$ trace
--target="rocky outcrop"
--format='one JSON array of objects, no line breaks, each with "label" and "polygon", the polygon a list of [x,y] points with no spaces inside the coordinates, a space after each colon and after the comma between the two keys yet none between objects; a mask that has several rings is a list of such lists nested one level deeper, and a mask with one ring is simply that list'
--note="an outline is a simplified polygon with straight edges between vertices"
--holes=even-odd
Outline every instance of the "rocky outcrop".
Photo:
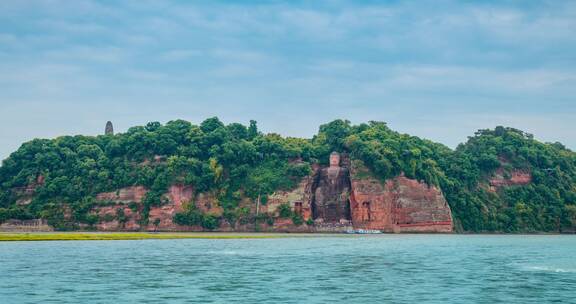
[{"label": "rocky outcrop", "polygon": [[[406,177],[402,175],[384,182],[372,176],[371,172],[359,161],[355,161],[351,164],[347,157],[332,153],[329,167],[313,166],[312,174],[303,178],[293,190],[277,191],[269,196],[265,203],[259,204],[247,197],[242,197],[238,206],[242,212],[231,219],[229,224],[223,216],[216,231],[265,231],[288,232],[342,232],[353,228],[358,229],[380,230],[386,232],[452,232],[452,219],[450,209],[442,193],[438,188]],[[222,217],[224,212],[218,201],[217,193],[195,193],[193,185],[172,185],[162,199],[162,205],[150,207],[147,220],[142,218],[144,208],[142,202],[148,190],[141,186],[122,188],[117,191],[97,194],[97,199],[101,204],[92,211],[100,218],[95,228],[103,231],[126,230],[183,231],[201,231],[201,227],[180,226],[174,223],[174,216],[178,213],[185,211],[187,204],[193,204],[196,209],[202,213]],[[283,205],[289,206],[293,214],[300,215],[302,219],[293,216],[281,215],[278,208]]]},{"label": "rocky outcrop", "polygon": [[95,226],[97,230],[104,231],[115,231],[120,230],[135,231],[144,229],[149,230],[172,231],[187,231],[194,230],[190,227],[185,227],[174,224],[173,218],[176,213],[183,211],[185,204],[192,202],[194,193],[193,187],[188,185],[172,185],[163,197],[164,205],[151,207],[148,214],[148,224],[142,228],[142,201],[148,190],[142,186],[138,186],[123,188],[113,192],[99,193],[96,198],[99,202],[108,203],[113,203],[94,207],[93,213],[99,216],[99,221]]},{"label": "rocky outcrop", "polygon": [[222,207],[218,203],[217,199],[213,193],[197,193],[195,200],[195,205],[201,212],[218,216],[222,215],[223,211]]},{"label": "rocky outcrop", "polygon": [[149,223],[147,229],[149,230],[172,231],[184,231],[191,230],[191,228],[177,225],[172,221],[175,214],[184,211],[184,205],[192,202],[194,191],[193,187],[189,185],[172,185],[165,196],[167,202],[161,206],[157,207],[152,207],[149,212]]},{"label": "rocky outcrop", "polygon": [[128,203],[132,202],[141,203],[147,192],[146,188],[142,186],[133,186],[131,187],[122,188],[116,191],[100,193],[96,195],[96,200],[101,201],[109,201],[117,203]]},{"label": "rocky outcrop", "polygon": [[516,169],[511,170],[510,172],[506,172],[502,167],[496,170],[493,176],[489,181],[492,191],[502,187],[522,185],[528,184],[532,182],[532,176],[530,172],[522,170]]},{"label": "rocky outcrop", "polygon": [[36,180],[30,183],[24,187],[18,187],[13,189],[14,193],[17,197],[16,204],[19,205],[27,205],[31,203],[36,193],[36,189],[44,184],[46,178],[40,173],[36,178]]},{"label": "rocky outcrop", "polygon": [[[97,230],[104,231],[115,231],[119,230],[136,231],[141,229],[141,203],[147,192],[146,188],[142,186],[133,186],[131,187],[121,188],[116,191],[100,193],[96,195],[96,200],[106,205],[100,205],[93,208],[93,213],[97,215],[99,219],[95,226]],[[138,204],[130,206],[131,203]]]},{"label": "rocky outcrop", "polygon": [[498,169],[496,169],[492,176],[488,181],[489,186],[489,190],[495,192],[499,189],[504,187],[515,186],[519,186],[526,185],[532,182],[532,174],[527,170],[515,168],[509,159],[503,156],[499,156],[498,158],[501,165]]},{"label": "rocky outcrop", "polygon": [[294,212],[302,217],[306,221],[312,217],[312,209],[311,205],[312,201],[312,185],[314,180],[314,176],[308,176],[303,178],[295,189],[288,191],[278,191],[269,196],[266,204],[259,206],[258,213],[266,213],[278,216],[277,211],[280,205],[285,204],[289,205]]},{"label": "rocky outcrop", "polygon": [[140,224],[141,216],[139,212],[131,209],[126,205],[122,204],[118,204],[114,205],[96,207],[94,213],[99,216],[99,221],[95,226],[98,231],[117,231],[121,230],[130,231],[136,231],[140,230],[141,226]]},{"label": "rocky outcrop", "polygon": [[355,228],[372,229],[390,232],[451,232],[453,228],[451,211],[443,195],[439,189],[406,177],[402,175],[383,183],[371,176],[369,172],[360,161],[355,161],[351,171],[351,183],[352,187],[351,204],[352,223]]},{"label": "rocky outcrop", "polygon": [[371,176],[369,171],[364,167],[359,167],[355,160],[351,169],[351,185],[352,191],[350,200],[351,202],[351,209],[352,221],[356,229],[357,228],[390,231],[395,231],[394,219],[393,218],[394,213],[395,199],[394,195],[390,189],[385,189],[385,185],[375,178]]},{"label": "rocky outcrop", "polygon": [[451,232],[453,228],[452,223],[451,211],[448,204],[440,190],[434,186],[430,186],[422,182],[404,177],[400,176],[386,183],[387,190],[393,193],[394,203],[393,216],[396,228],[400,232]]}]

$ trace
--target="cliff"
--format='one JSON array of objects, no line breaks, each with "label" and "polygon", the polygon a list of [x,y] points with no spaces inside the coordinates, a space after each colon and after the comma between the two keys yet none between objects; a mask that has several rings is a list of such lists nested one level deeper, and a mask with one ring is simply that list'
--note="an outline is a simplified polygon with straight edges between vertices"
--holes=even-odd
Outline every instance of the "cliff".
[{"label": "cliff", "polygon": [[446,200],[438,188],[406,177],[402,175],[383,182],[371,176],[371,174],[361,161],[354,161],[351,174],[352,184],[351,206],[352,212],[352,220],[355,227],[380,230],[390,232],[451,232],[453,228],[451,212]]},{"label": "cliff", "polygon": [[[341,162],[340,154],[332,153],[329,167],[315,166],[310,175],[304,177],[293,189],[273,192],[267,199],[266,203],[259,204],[248,199],[245,205],[256,207],[247,210],[254,217],[261,216],[272,219],[268,222],[262,222],[251,225],[231,223],[223,219],[213,230],[220,231],[243,231],[310,232],[341,232],[351,229],[366,229],[397,233],[406,232],[452,232],[452,220],[450,210],[440,190],[435,187],[401,176],[382,182],[373,177],[361,161],[356,160],[350,169],[350,161],[346,155]],[[186,226],[175,224],[174,217],[177,213],[184,212],[187,205],[191,204],[202,213],[222,217],[223,211],[216,197],[209,193],[195,193],[193,185],[172,185],[163,196],[165,202],[160,206],[154,206],[149,209],[147,223],[143,224],[142,220],[143,202],[148,190],[141,186],[122,188],[116,191],[96,194],[96,199],[106,205],[94,207],[93,212],[100,219],[95,226],[96,230],[107,231],[125,230],[134,231],[142,230],[165,231],[203,231],[201,226]]]}]

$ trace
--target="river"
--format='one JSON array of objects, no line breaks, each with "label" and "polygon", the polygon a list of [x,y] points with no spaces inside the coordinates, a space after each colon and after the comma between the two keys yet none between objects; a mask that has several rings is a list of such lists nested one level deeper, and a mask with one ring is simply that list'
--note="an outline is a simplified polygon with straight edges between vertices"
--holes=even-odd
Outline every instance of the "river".
[{"label": "river", "polygon": [[8,242],[0,243],[0,303],[306,303],[576,303],[576,235],[362,235],[342,237],[309,237],[266,239],[183,239],[173,240]]}]

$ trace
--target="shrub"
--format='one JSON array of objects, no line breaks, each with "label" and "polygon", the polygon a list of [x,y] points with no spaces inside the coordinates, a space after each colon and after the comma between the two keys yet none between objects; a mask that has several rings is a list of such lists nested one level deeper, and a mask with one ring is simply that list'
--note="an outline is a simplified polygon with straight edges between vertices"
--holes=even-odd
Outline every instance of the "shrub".
[{"label": "shrub", "polygon": [[289,204],[285,203],[282,204],[278,206],[278,213],[280,218],[288,218],[292,217],[293,213],[291,208]]},{"label": "shrub", "polygon": [[292,221],[294,225],[299,226],[303,224],[304,222],[303,218],[302,216],[298,214],[294,214],[292,217]]},{"label": "shrub", "polygon": [[206,229],[211,230],[213,230],[217,228],[219,224],[219,219],[215,215],[205,214],[202,217],[201,226]]}]

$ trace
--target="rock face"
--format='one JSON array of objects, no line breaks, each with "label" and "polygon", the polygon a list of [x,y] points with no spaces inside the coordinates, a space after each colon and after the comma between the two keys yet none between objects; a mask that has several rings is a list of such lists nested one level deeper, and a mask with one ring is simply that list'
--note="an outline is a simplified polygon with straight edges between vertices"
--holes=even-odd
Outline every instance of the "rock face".
[{"label": "rock face", "polygon": [[204,213],[210,214],[218,216],[222,215],[223,210],[218,203],[217,199],[213,193],[198,193],[195,198],[194,204],[198,209]]},{"label": "rock face", "polygon": [[[388,232],[451,232],[453,228],[451,211],[442,193],[438,188],[407,178],[402,175],[383,183],[372,176],[368,169],[359,161],[355,161],[353,166],[344,156],[342,162],[338,154],[332,153],[329,168],[315,168],[312,175],[303,179],[297,188],[291,191],[278,192],[270,196],[268,204],[259,211],[274,215],[279,205],[287,204],[297,213],[301,213],[306,220],[311,215],[314,220],[314,230],[321,232],[340,232],[351,228],[377,230]],[[277,231],[297,231],[288,219],[282,220],[275,220],[273,229]]]},{"label": "rock face", "polygon": [[277,215],[279,206],[283,204],[288,204],[295,213],[301,215],[305,222],[312,217],[312,206],[311,208],[312,200],[312,192],[313,176],[309,176],[304,178],[303,178],[296,188],[290,191],[278,191],[269,196],[267,203],[259,207],[258,213],[265,213]]},{"label": "rock face", "polygon": [[[140,213],[131,209],[126,204],[116,204],[116,205],[97,207],[95,209],[95,214],[99,215],[100,221],[95,225],[97,230],[102,231],[117,231],[121,230],[130,231],[138,231],[141,227],[140,223],[141,217]],[[123,214],[123,219],[121,219],[121,214]]]},{"label": "rock face", "polygon": [[[141,230],[180,231],[192,230],[192,227],[185,227],[174,224],[173,218],[176,213],[183,211],[184,204],[191,202],[193,198],[194,191],[192,186],[184,185],[172,185],[164,196],[166,203],[161,206],[155,206],[150,208],[147,226],[142,227],[140,223],[142,219],[141,215],[143,207],[141,203],[147,192],[145,188],[141,186],[129,187],[120,189],[114,192],[101,193],[97,195],[97,200],[104,202],[112,202],[112,205],[100,206],[94,208],[94,212],[99,216],[100,220],[96,225],[97,230],[106,231],[126,230],[131,231]],[[136,203],[137,210],[130,209],[129,203]]]},{"label": "rock face", "polygon": [[[453,227],[450,208],[439,189],[406,177],[402,175],[383,182],[372,176],[369,170],[357,159],[351,164],[346,155],[341,156],[334,152],[330,158],[330,167],[321,168],[317,165],[313,166],[313,173],[300,181],[297,187],[289,191],[278,191],[270,195],[266,203],[259,206],[247,197],[242,198],[240,205],[246,212],[244,219],[253,218],[268,214],[259,222],[239,221],[231,224],[222,219],[216,231],[243,231],[312,232],[341,232],[352,228],[361,229],[380,230],[386,232],[451,232]],[[126,230],[191,231],[202,230],[202,227],[177,226],[173,220],[175,214],[184,211],[187,204],[193,204],[201,213],[223,216],[223,210],[219,205],[216,193],[195,193],[193,185],[172,185],[163,197],[164,205],[149,208],[147,226],[141,226],[144,208],[142,201],[148,191],[144,187],[138,186],[123,188],[116,191],[97,194],[97,200],[103,204],[92,211],[101,218],[95,228],[103,231]],[[281,205],[288,205],[294,213],[301,216],[303,221],[298,223],[296,218],[280,218],[278,210]],[[526,182],[526,176],[513,176],[509,179],[515,182]],[[312,226],[309,220],[314,220]]]},{"label": "rock face", "polygon": [[27,205],[31,203],[36,192],[36,189],[44,184],[45,180],[44,176],[40,174],[37,177],[35,181],[31,183],[24,187],[20,187],[13,189],[14,192],[18,198],[16,202],[17,205]]},{"label": "rock face", "polygon": [[177,225],[172,221],[175,214],[184,210],[184,204],[192,202],[194,191],[193,187],[188,185],[172,185],[169,189],[168,193],[165,196],[169,202],[159,207],[151,207],[149,214],[149,224],[147,228],[149,230],[172,231],[179,231],[190,230],[190,228]]},{"label": "rock face", "polygon": [[489,181],[489,183],[492,188],[492,190],[496,190],[497,188],[509,186],[524,185],[528,184],[532,182],[532,177],[530,173],[526,171],[515,169],[508,173],[505,172],[503,168],[498,168],[493,177]]},{"label": "rock face", "polygon": [[334,151],[330,156],[330,167],[321,169],[316,178],[316,182],[313,186],[314,188],[312,204],[312,212],[315,220],[320,220],[324,223],[339,223],[350,220],[350,204],[349,200],[350,192],[349,168],[340,166],[340,155]]},{"label": "rock face", "polygon": [[358,169],[353,167],[352,170],[352,179],[351,210],[352,218],[355,228],[382,230],[385,231],[395,231],[393,215],[395,203],[394,202],[395,198],[392,192],[384,187],[379,180],[371,177],[367,177],[359,178]]},{"label": "rock face", "polygon": [[355,228],[372,229],[390,232],[451,232],[453,228],[451,212],[447,202],[438,188],[401,176],[387,181],[383,184],[378,180],[370,176],[365,167],[359,161],[355,161],[351,171],[352,192],[351,197],[351,207],[352,223]]},{"label": "rock face", "polygon": [[393,212],[393,219],[395,219],[395,229],[401,232],[452,232],[452,220],[451,211],[448,204],[440,190],[434,186],[429,186],[421,182],[401,176],[391,181],[388,181],[386,187],[393,194],[392,197],[395,198]]},{"label": "rock face", "polygon": [[[100,193],[96,195],[96,200],[108,204],[104,206],[96,206],[93,211],[100,219],[96,226],[96,230],[107,231],[113,231],[122,230],[135,231],[140,230],[141,212],[141,203],[147,192],[146,188],[142,186],[134,186],[130,187],[122,188],[116,191]],[[130,209],[129,203],[136,203],[138,208],[137,210]]]},{"label": "rock face", "polygon": [[133,186],[131,187],[122,188],[116,191],[112,192],[99,193],[96,197],[96,200],[101,201],[110,201],[118,203],[128,203],[132,202],[141,203],[143,199],[147,192],[146,188],[142,186]]}]

